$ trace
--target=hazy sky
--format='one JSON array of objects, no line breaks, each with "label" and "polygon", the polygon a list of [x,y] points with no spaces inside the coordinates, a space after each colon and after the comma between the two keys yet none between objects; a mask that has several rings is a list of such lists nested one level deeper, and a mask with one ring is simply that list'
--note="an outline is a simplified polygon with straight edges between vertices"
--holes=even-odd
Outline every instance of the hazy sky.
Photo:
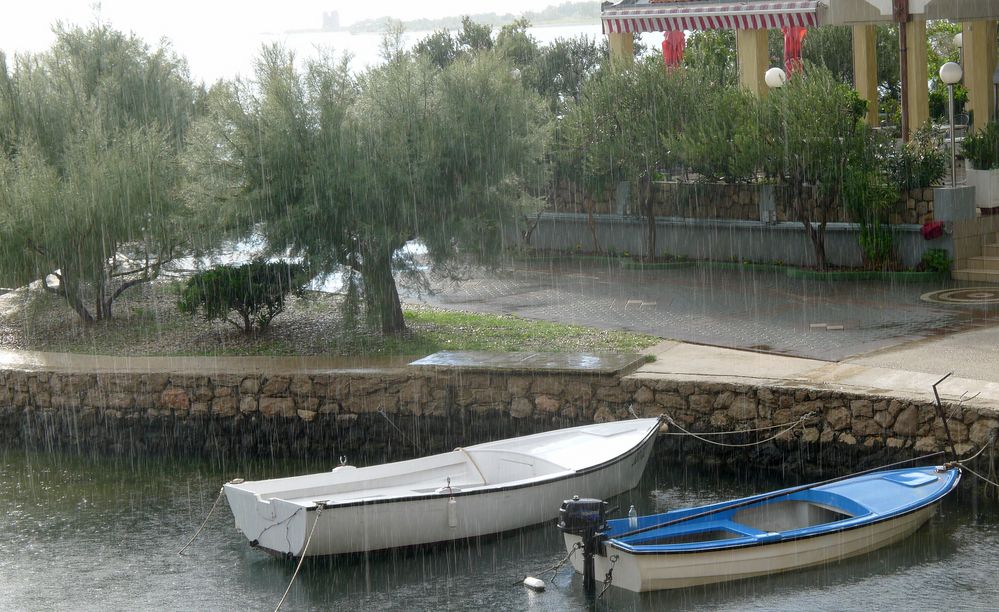
[{"label": "hazy sky", "polygon": [[342,24],[348,24],[363,19],[388,15],[404,20],[422,17],[433,17],[484,12],[515,13],[543,8],[551,4],[560,4],[560,0],[435,0],[428,2],[409,0],[385,0],[378,2],[323,0],[189,0],[104,0],[99,3],[89,0],[8,0],[3,8],[3,17],[0,21],[0,49],[44,49],[52,41],[50,26],[57,20],[85,24],[92,21],[97,14],[119,29],[133,31],[151,41],[166,36],[180,45],[187,38],[208,36],[219,28],[233,28],[248,34],[266,31],[320,27],[322,11],[335,10],[340,13]]}]

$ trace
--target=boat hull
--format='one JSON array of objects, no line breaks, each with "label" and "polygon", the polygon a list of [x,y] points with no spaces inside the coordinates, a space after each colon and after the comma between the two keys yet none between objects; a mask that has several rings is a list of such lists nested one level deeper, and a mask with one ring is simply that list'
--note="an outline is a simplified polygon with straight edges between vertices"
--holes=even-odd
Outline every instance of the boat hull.
[{"label": "boat hull", "polygon": [[[297,556],[317,556],[355,553],[459,540],[504,532],[554,519],[562,501],[575,495],[609,497],[636,487],[654,447],[658,423],[650,418],[651,427],[638,435],[637,443],[619,456],[587,469],[563,472],[550,477],[542,476],[475,488],[456,488],[452,494],[438,492],[395,499],[377,496],[346,502],[313,503],[299,499],[263,498],[245,486],[227,484],[224,489],[238,527],[253,545],[273,554]],[[320,501],[325,497],[318,490],[309,499]],[[475,450],[489,445],[464,449],[474,455]],[[507,469],[517,469],[512,463]]]},{"label": "boat hull", "polygon": [[[681,588],[743,579],[794,570],[836,561],[876,550],[906,538],[926,523],[936,510],[937,503],[898,517],[843,531],[789,541],[732,549],[662,554],[636,554],[607,546],[607,556],[595,555],[595,576],[601,581],[613,565],[613,586],[637,592]],[[565,534],[565,542],[568,551],[581,540],[578,536]],[[579,553],[572,555],[571,561],[576,571],[582,573],[582,559]],[[610,558],[613,554],[618,556],[616,563],[611,563]]]}]

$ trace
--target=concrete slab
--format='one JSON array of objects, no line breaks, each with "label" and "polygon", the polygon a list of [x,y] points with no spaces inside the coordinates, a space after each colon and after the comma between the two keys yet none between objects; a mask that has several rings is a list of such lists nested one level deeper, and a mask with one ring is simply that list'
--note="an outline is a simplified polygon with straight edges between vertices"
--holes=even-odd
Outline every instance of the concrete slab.
[{"label": "concrete slab", "polygon": [[579,374],[615,375],[632,371],[645,362],[646,356],[632,353],[568,353],[522,352],[450,351],[442,351],[412,362],[409,366],[421,368],[431,368],[444,370],[513,371],[554,373],[561,372]]},{"label": "concrete slab", "polygon": [[646,352],[656,357],[654,362],[644,364],[635,374],[640,375],[653,374],[657,375],[727,377],[745,379],[755,379],[776,380],[796,378],[823,366],[828,363],[820,360],[792,357],[702,345],[671,342],[657,345]]},{"label": "concrete slab", "polygon": [[92,355],[10,350],[0,350],[0,368],[22,369],[32,371],[94,373],[106,374],[123,373],[171,373],[200,375],[253,373],[282,374],[310,374],[337,371],[382,371],[387,368],[404,368],[414,356],[375,357],[362,359],[307,356],[281,357],[200,356],[162,357]]}]

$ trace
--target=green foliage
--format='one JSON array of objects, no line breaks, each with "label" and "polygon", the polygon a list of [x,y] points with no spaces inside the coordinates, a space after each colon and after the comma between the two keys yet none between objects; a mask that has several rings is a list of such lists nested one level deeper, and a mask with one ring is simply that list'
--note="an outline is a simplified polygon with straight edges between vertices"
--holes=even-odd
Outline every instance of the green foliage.
[{"label": "green foliage", "polygon": [[535,61],[539,51],[537,41],[534,37],[527,32],[530,22],[522,18],[501,28],[496,38],[495,45],[496,50],[509,60],[515,68],[522,69],[530,65]]},{"label": "green foliage", "polygon": [[941,181],[947,172],[948,156],[940,147],[940,140],[933,131],[931,124],[928,123],[913,133],[910,141],[899,146],[890,143],[884,159],[889,180],[898,190],[906,190],[929,187]]},{"label": "green foliage", "polygon": [[492,34],[492,27],[486,24],[476,22],[467,15],[461,17],[461,27],[456,36],[457,47],[467,53],[474,53],[480,51],[486,51],[492,49],[493,45]]},{"label": "green foliage", "polygon": [[181,173],[176,161],[194,112],[197,93],[188,78],[186,64],[165,47],[153,50],[140,40],[99,24],[88,29],[56,27],[56,42],[47,53],[17,56],[10,65],[0,54],[0,194],[0,270],[4,282],[20,284],[39,278],[55,277],[59,284],[46,286],[63,296],[84,322],[111,318],[113,301],[131,286],[155,278],[161,265],[174,257],[199,229],[183,220],[189,213],[180,196]]},{"label": "green foliage", "polygon": [[705,82],[713,86],[730,87],[738,85],[738,71],[736,61],[735,38],[734,30],[704,30],[693,32],[687,37],[684,54],[683,63],[684,68],[698,72],[703,78]]},{"label": "green foliage", "polygon": [[762,142],[759,130],[759,103],[756,97],[743,89],[696,84],[700,94],[699,103],[692,108],[692,115],[686,123],[684,131],[677,136],[679,154],[688,169],[700,175],[704,180],[731,182],[748,181],[755,178],[759,164]]},{"label": "green foliage", "polygon": [[[238,266],[222,265],[193,275],[183,288],[178,305],[182,313],[194,315],[200,312],[204,319],[226,321],[241,329],[247,334],[267,328],[272,319],[284,310],[286,297],[291,293],[301,294],[308,279],[303,266],[281,262],[254,261],[248,264]],[[233,311],[241,318],[237,322],[229,318]]]},{"label": "green foliage", "polygon": [[989,122],[982,128],[965,137],[962,144],[962,151],[965,158],[970,161],[974,169],[985,170],[999,168],[999,122]]},{"label": "green foliage", "polygon": [[[939,69],[945,63],[950,62],[961,63],[961,49],[954,44],[954,36],[962,31],[962,24],[945,20],[929,20],[926,25],[927,43],[927,58],[928,64],[927,73],[930,79],[929,100],[929,107],[930,115],[933,119],[940,120],[946,119],[948,115],[948,96],[947,87],[939,77]],[[955,113],[961,113],[968,98],[968,93],[966,88],[959,84],[955,88]]]},{"label": "green foliage", "polygon": [[934,272],[942,274],[950,272],[952,261],[947,250],[938,248],[929,249],[923,253],[921,260],[921,267],[927,271]]},{"label": "green foliage", "polygon": [[557,39],[550,44],[539,48],[535,61],[528,67],[524,69],[522,75],[525,85],[537,91],[546,101],[551,112],[557,116],[564,113],[569,103],[578,102],[582,91],[583,84],[598,68],[603,58],[602,50],[593,39],[585,37],[576,37],[567,39]]},{"label": "green foliage", "polygon": [[413,48],[413,52],[417,55],[425,58],[434,65],[440,68],[444,68],[451,64],[457,57],[459,53],[458,44],[447,30],[438,30],[427,36],[416,43]]}]

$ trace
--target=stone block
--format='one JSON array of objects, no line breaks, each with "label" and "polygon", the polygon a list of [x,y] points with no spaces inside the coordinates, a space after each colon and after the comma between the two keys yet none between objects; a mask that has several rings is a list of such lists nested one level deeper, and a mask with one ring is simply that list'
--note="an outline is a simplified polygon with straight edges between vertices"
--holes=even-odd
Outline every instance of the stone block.
[{"label": "stone block", "polygon": [[861,437],[879,435],[883,433],[883,429],[874,419],[862,417],[855,417],[852,421],[851,430],[854,434]]},{"label": "stone block", "polygon": [[297,410],[293,399],[286,397],[274,397],[268,396],[260,398],[258,405],[258,409],[261,414],[268,417],[282,416],[283,417],[293,417],[297,415]]},{"label": "stone block", "polygon": [[658,392],[654,394],[654,403],[666,411],[683,410],[687,409],[687,403],[685,399],[677,393],[667,392]]},{"label": "stone block", "polygon": [[631,399],[630,395],[620,387],[617,386],[613,387],[601,387],[597,389],[595,396],[597,400],[623,404],[629,402]]},{"label": "stone block", "polygon": [[735,396],[731,391],[726,391],[719,394],[716,398],[713,404],[713,408],[717,410],[720,409],[725,409],[729,407],[734,400]]},{"label": "stone block", "polygon": [[552,377],[541,377],[535,379],[532,383],[531,388],[531,392],[537,394],[542,394],[556,396],[561,394],[563,390],[563,384],[559,379]]},{"label": "stone block", "polygon": [[541,395],[535,398],[535,407],[541,412],[551,414],[558,412],[561,406],[561,401],[556,397],[548,395]]},{"label": "stone block", "polygon": [[287,376],[275,376],[266,379],[260,390],[261,395],[272,397],[286,397],[289,391],[290,381]]},{"label": "stone block", "polygon": [[254,395],[258,393],[260,389],[260,379],[256,377],[247,377],[240,382],[239,389],[241,394],[246,395]]},{"label": "stone block", "polygon": [[901,411],[895,421],[893,428],[897,435],[902,436],[911,437],[917,435],[919,428],[919,409],[915,406],[910,405]]},{"label": "stone block", "polygon": [[317,412],[309,410],[301,410],[301,409],[297,411],[297,415],[304,421],[309,422],[313,421],[317,417]]},{"label": "stone block", "polygon": [[593,419],[595,423],[601,423],[608,422],[616,420],[613,414],[607,406],[600,406],[596,411],[594,415]]},{"label": "stone block", "polygon": [[313,383],[311,378],[307,376],[296,376],[292,378],[289,387],[290,393],[294,396],[303,396],[305,397],[313,395]]},{"label": "stone block", "polygon": [[222,417],[229,417],[237,415],[237,403],[235,397],[222,397],[220,398],[216,398],[211,401],[211,414]]},{"label": "stone block", "polygon": [[643,385],[635,392],[634,397],[635,402],[642,404],[651,403],[655,398],[655,393],[650,389],[646,386]]},{"label": "stone block", "polygon": [[734,419],[743,421],[757,418],[757,404],[755,400],[745,396],[738,396],[733,399],[729,407],[728,412],[729,416]]},{"label": "stone block", "polygon": [[588,382],[578,381],[570,381],[565,383],[564,396],[568,401],[581,404],[587,404],[593,399],[593,388]]},{"label": "stone block", "polygon": [[854,400],[850,402],[850,411],[854,417],[873,417],[874,411],[873,403],[869,400]]},{"label": "stone block", "polygon": [[258,408],[258,400],[254,397],[245,396],[240,399],[239,408],[240,412],[245,414],[250,413],[257,412]]},{"label": "stone block", "polygon": [[187,411],[190,407],[190,399],[186,390],[178,387],[168,387],[161,392],[160,397],[160,405],[175,411]]},{"label": "stone block", "polygon": [[852,446],[857,444],[857,440],[855,436],[847,432],[839,433],[838,440],[839,442],[848,445]]},{"label": "stone block", "polygon": [[837,407],[828,411],[825,416],[827,422],[832,429],[839,431],[849,428],[851,421],[851,410],[844,407]]},{"label": "stone block", "polygon": [[970,429],[969,436],[969,440],[979,448],[988,443],[991,435],[999,433],[999,420],[993,419],[982,419],[973,424]]},{"label": "stone block", "polygon": [[690,409],[701,414],[706,414],[712,410],[714,400],[712,396],[704,394],[693,394],[695,395],[690,395],[688,401]]},{"label": "stone block", "polygon": [[514,396],[518,396],[522,397],[527,395],[531,386],[531,379],[523,376],[514,376],[507,379],[506,388]]},{"label": "stone block", "polygon": [[534,410],[534,406],[531,401],[524,397],[516,397],[511,401],[510,408],[510,413],[513,418],[525,418],[531,415]]}]

